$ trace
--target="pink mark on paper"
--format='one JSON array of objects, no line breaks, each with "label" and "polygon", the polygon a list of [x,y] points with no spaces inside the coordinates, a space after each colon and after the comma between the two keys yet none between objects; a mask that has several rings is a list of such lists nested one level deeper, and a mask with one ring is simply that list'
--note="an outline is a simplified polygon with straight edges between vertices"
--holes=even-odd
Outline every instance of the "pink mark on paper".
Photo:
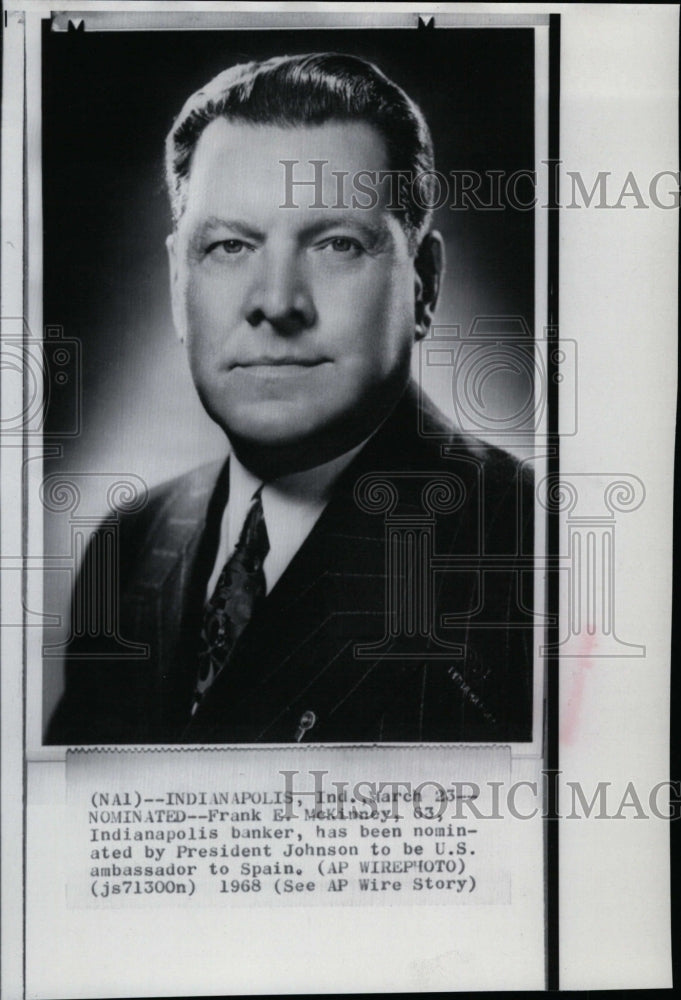
[{"label": "pink mark on paper", "polygon": [[560,743],[571,746],[575,741],[580,712],[583,701],[587,672],[593,667],[593,661],[589,658],[592,654],[597,643],[597,636],[584,635],[581,642],[583,652],[572,675],[570,689],[563,715],[560,737]]}]

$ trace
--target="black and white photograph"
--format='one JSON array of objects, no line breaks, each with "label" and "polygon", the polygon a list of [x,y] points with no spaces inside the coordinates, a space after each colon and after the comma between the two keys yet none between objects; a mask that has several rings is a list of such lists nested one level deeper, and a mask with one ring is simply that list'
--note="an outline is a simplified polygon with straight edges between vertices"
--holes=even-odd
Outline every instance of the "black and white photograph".
[{"label": "black and white photograph", "polygon": [[[543,594],[534,594],[534,435],[552,389],[539,344],[548,318],[535,315],[535,43],[533,29],[413,30],[233,32],[54,32],[44,26],[44,317],[79,343],[81,429],[45,467],[46,543],[73,556],[74,566],[47,571],[47,593],[63,604],[77,573],[70,611],[44,631],[45,742],[53,744],[532,741],[537,650],[545,627]],[[73,403],[62,390],[45,427],[55,442]],[[90,532],[96,503],[109,505],[99,532]]]}]

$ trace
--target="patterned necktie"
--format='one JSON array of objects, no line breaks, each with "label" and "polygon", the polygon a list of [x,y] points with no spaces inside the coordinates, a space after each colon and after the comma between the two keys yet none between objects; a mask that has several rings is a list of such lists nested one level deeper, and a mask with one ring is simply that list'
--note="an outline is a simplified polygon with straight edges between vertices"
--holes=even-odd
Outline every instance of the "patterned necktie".
[{"label": "patterned necktie", "polygon": [[269,550],[269,543],[260,494],[262,487],[256,494],[242,529],[236,548],[222,570],[214,591],[205,607],[199,645],[198,662],[198,675],[191,712],[193,716],[203,697],[227,663],[240,636],[265,596],[266,590],[263,562]]}]

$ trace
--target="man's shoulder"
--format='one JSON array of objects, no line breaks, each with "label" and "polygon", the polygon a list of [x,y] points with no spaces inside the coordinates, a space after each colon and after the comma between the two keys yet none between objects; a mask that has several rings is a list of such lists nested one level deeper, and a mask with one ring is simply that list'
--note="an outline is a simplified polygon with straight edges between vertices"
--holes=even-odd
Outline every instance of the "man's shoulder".
[{"label": "man's shoulder", "polygon": [[196,467],[156,485],[148,490],[146,502],[133,512],[127,512],[123,509],[118,512],[123,547],[133,550],[141,548],[148,539],[166,529],[169,524],[175,525],[198,526],[204,522],[211,500],[226,469],[225,460],[219,460]]},{"label": "man's shoulder", "polygon": [[480,471],[488,488],[500,488],[512,481],[519,484],[522,490],[534,490],[534,477],[530,453],[527,459],[518,457],[501,447],[490,443],[469,432],[461,430],[440,410],[428,395],[417,387],[411,387],[404,403],[413,415],[410,419],[415,447],[422,459],[433,468],[452,468],[458,461]]},{"label": "man's shoulder", "polygon": [[178,506],[190,510],[210,498],[215,489],[221,473],[225,467],[225,459],[219,459],[193,468],[168,480],[164,481],[150,489],[146,507],[156,514],[168,508],[175,510]]}]

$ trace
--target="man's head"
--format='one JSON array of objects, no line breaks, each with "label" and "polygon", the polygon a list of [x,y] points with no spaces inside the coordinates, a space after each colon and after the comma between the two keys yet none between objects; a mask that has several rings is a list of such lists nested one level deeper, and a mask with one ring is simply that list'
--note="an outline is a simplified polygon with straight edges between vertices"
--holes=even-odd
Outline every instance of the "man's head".
[{"label": "man's head", "polygon": [[[187,100],[166,141],[166,168],[175,228],[169,242],[174,319],[180,336],[186,342],[192,374],[205,409],[224,428],[241,459],[263,475],[276,475],[317,464],[353,447],[371,432],[393,407],[407,383],[413,342],[427,332],[437,297],[442,260],[440,237],[428,232],[429,214],[406,183],[397,198],[388,184],[379,185],[369,201],[339,195],[339,184],[369,170],[371,176],[400,171],[412,178],[432,169],[432,143],[423,116],[410,99],[372,65],[349,55],[322,54],[278,59],[232,67]],[[295,161],[301,177],[313,174],[312,161],[325,161],[320,185],[296,185],[295,198],[285,189],[286,161]]]}]

